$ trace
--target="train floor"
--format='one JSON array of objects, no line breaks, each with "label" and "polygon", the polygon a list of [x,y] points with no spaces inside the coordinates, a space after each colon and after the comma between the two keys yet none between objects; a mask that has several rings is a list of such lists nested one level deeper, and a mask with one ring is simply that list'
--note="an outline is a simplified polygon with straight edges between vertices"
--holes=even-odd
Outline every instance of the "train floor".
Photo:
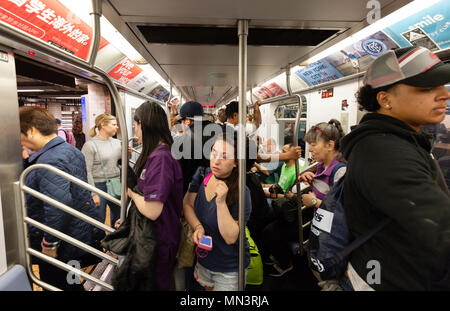
[{"label": "train floor", "polygon": [[[301,256],[296,256],[293,260],[293,269],[280,277],[273,277],[268,275],[268,273],[264,272],[263,284],[258,286],[252,285],[246,285],[246,291],[319,291],[320,287],[316,284],[319,283],[312,273],[307,264],[306,255]],[[263,268],[267,268],[265,264]]]},{"label": "train floor", "polygon": [[[269,275],[271,268],[264,264],[264,277],[262,285],[246,285],[246,291],[319,291],[320,287],[317,284],[317,280],[312,274],[307,262],[306,255],[301,256],[295,256],[292,261],[293,265],[293,269],[280,277],[274,277]],[[175,271],[174,276],[175,276],[176,290],[184,291],[184,273],[181,271]],[[33,265],[33,272],[39,279],[39,268],[37,265]],[[109,217],[109,207],[107,207],[105,224],[110,226]],[[91,273],[96,266],[91,266],[83,269],[86,273]],[[33,291],[42,291],[42,288],[33,283]],[[202,290],[201,286],[196,286],[198,290]]]}]

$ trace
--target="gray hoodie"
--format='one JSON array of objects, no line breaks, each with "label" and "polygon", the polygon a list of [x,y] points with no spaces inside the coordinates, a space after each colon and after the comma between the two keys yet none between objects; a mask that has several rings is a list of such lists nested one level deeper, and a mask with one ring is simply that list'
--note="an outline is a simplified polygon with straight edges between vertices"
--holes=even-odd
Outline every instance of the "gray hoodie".
[{"label": "gray hoodie", "polygon": [[[121,141],[113,138],[107,140],[97,136],[85,143],[81,151],[85,156],[87,171],[88,183],[94,186],[96,185],[93,183],[106,182],[105,175],[107,179],[121,176],[120,175],[120,170],[116,162],[121,158]],[[103,170],[100,160],[103,162]],[[98,152],[100,152],[100,158],[98,153]]]}]

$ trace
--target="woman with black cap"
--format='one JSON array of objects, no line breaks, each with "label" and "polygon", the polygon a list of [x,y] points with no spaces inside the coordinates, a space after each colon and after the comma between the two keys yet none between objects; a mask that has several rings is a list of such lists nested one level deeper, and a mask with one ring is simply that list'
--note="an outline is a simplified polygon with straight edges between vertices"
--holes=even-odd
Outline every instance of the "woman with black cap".
[{"label": "woman with black cap", "polygon": [[342,151],[348,163],[344,184],[344,205],[348,226],[352,235],[357,238],[386,220],[391,220],[369,240],[353,252],[346,274],[355,290],[431,290],[448,288],[450,268],[450,203],[449,192],[438,166],[430,154],[431,146],[428,137],[419,131],[422,125],[438,124],[444,120],[447,103],[450,95],[444,85],[450,81],[450,66],[444,63],[428,49],[420,47],[410,47],[389,51],[375,60],[367,70],[363,86],[356,95],[361,107],[369,112],[362,119],[359,125],[341,141]]}]

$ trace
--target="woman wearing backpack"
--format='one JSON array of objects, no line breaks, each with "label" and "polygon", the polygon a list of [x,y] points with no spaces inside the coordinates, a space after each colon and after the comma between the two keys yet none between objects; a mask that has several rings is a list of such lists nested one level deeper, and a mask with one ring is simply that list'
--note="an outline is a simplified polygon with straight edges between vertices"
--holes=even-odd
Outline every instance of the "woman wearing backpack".
[{"label": "woman wearing backpack", "polygon": [[354,238],[358,238],[387,218],[391,222],[352,253],[347,269],[347,274],[355,290],[429,290],[450,289],[450,201],[448,189],[439,167],[430,154],[431,148],[429,137],[420,131],[422,125],[441,123],[444,119],[450,94],[444,85],[450,81],[450,65],[442,63],[437,56],[424,47],[410,47],[389,51],[376,59],[367,70],[363,85],[356,96],[361,107],[370,112],[363,117],[359,125],[342,140],[343,155],[349,162],[344,184],[343,202],[349,229]]},{"label": "woman wearing backpack", "polygon": [[346,170],[346,166],[339,150],[341,138],[345,135],[339,121],[335,119],[331,119],[328,123],[324,122],[318,124],[314,126],[306,133],[305,140],[310,145],[309,150],[312,154],[313,159],[319,163],[315,173],[309,171],[302,174],[299,178],[303,181],[311,184],[312,192],[302,195],[302,202],[304,206],[318,208],[326,194],[337,181],[345,175]]},{"label": "woman wearing backpack", "polygon": [[[86,160],[88,183],[107,193],[107,179],[116,179],[120,178],[120,170],[116,162],[121,158],[121,141],[111,137],[117,134],[118,127],[116,118],[115,116],[106,113],[96,116],[95,125],[90,131],[91,140],[85,143],[81,151],[84,155]],[[120,206],[117,205],[93,193],[92,197],[98,209],[99,217],[104,222],[106,215],[106,204],[110,209],[110,216],[111,226],[113,227],[115,223],[120,217]]]},{"label": "woman wearing backpack", "polygon": [[[317,209],[323,199],[330,189],[345,173],[346,168],[340,155],[339,150],[339,141],[344,135],[340,122],[332,118],[328,123],[324,122],[318,124],[312,127],[306,134],[305,139],[310,145],[310,150],[315,160],[319,162],[316,173],[306,172],[299,176],[300,180],[310,183],[312,187],[312,192],[302,195],[302,199],[303,205]],[[265,227],[263,234],[263,240],[265,241],[264,254],[266,263],[272,267],[273,272],[269,273],[269,276],[280,277],[294,268],[290,262],[291,252],[286,242],[292,237],[298,237],[298,225],[290,226],[284,224],[282,219],[277,219]],[[325,288],[330,288],[327,282],[320,282],[319,285]],[[292,192],[285,195],[289,200],[293,197]],[[297,190],[294,186],[293,191]]]}]

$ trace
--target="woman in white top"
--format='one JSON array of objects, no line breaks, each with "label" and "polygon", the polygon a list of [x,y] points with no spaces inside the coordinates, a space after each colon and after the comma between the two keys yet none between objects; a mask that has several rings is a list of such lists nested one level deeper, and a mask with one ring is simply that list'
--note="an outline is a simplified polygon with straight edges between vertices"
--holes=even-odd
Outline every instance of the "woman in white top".
[{"label": "woman in white top", "polygon": [[[120,170],[116,162],[121,158],[121,141],[111,137],[117,134],[118,127],[116,118],[109,114],[105,113],[96,117],[95,121],[95,125],[90,131],[90,140],[83,145],[82,152],[85,157],[87,168],[88,183],[103,191],[107,192],[106,179],[120,178]],[[106,213],[106,204],[108,204],[110,211],[110,216],[111,226],[114,226],[115,222],[120,218],[120,206],[117,205],[105,199],[94,193],[92,193],[93,200],[97,207],[100,219],[105,221]]]}]

